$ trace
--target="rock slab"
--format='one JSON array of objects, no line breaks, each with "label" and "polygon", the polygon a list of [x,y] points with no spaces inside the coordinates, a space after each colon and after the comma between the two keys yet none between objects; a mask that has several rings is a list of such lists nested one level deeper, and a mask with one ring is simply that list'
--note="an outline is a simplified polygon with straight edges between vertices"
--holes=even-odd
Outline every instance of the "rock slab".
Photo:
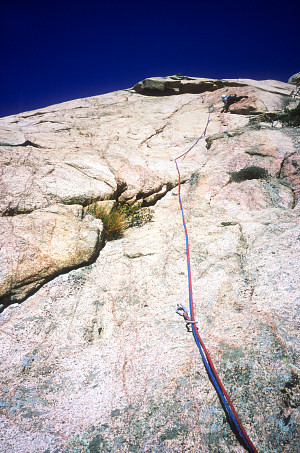
[{"label": "rock slab", "polygon": [[[1,214],[1,282],[7,303],[0,316],[0,391],[1,447],[4,452],[176,452],[245,452],[230,429],[213,387],[208,379],[193,339],[175,311],[178,303],[188,306],[188,292],[184,234],[179,206],[175,158],[192,147],[203,131],[211,111],[207,133],[179,164],[182,177],[181,192],[189,235],[195,314],[199,330],[222,380],[250,437],[259,452],[274,453],[299,452],[299,354],[298,339],[300,232],[299,175],[300,129],[267,123],[263,114],[294,106],[293,85],[276,81],[222,80],[172,76],[165,78],[150,78],[137,88],[78,100],[1,119]],[[86,206],[91,203],[127,203],[152,209],[151,221],[129,228],[122,238],[102,244],[100,222],[86,215]],[[222,94],[234,94],[248,97],[222,114]]]}]

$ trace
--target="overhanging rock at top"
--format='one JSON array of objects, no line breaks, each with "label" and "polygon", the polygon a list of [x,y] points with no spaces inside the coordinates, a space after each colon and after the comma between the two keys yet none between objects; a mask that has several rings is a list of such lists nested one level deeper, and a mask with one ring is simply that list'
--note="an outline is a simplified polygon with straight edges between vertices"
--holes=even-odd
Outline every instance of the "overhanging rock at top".
[{"label": "overhanging rock at top", "polygon": [[180,94],[185,93],[202,93],[206,91],[214,91],[225,86],[223,82],[217,79],[199,78],[184,76],[178,76],[159,77],[155,77],[147,78],[136,84],[133,88],[135,91],[141,94],[156,96]]},{"label": "overhanging rock at top", "polygon": [[164,96],[184,94],[188,93],[195,94],[200,94],[206,92],[212,92],[222,88],[238,87],[243,88],[251,87],[258,90],[285,96],[290,96],[293,88],[289,78],[289,83],[286,83],[274,80],[267,80],[259,81],[255,80],[238,78],[239,79],[224,79],[202,78],[173,75],[175,76],[157,77],[149,77],[139,82],[131,88],[132,90],[143,95],[154,96]]}]

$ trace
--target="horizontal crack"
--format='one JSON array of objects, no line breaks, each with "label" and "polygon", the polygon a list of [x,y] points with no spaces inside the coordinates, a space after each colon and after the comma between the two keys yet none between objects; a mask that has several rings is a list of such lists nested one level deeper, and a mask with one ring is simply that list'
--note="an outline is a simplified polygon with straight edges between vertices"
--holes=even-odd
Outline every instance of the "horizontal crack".
[{"label": "horizontal crack", "polygon": [[14,144],[2,142],[0,142],[0,146],[18,147],[25,147],[29,146],[37,148],[41,148],[43,147],[39,145],[32,142],[28,140],[26,140],[26,141],[20,144]]},{"label": "horizontal crack", "polygon": [[165,124],[165,125],[158,129],[153,133],[143,140],[140,144],[141,147],[144,143],[148,142],[152,137],[153,137],[161,133],[166,127],[168,123]]},{"label": "horizontal crack", "polygon": [[86,172],[80,168],[80,167],[75,164],[66,162],[65,165],[70,166],[70,167],[75,169],[87,177],[91,179],[95,179],[95,180],[103,182],[112,189],[114,189],[114,187],[106,181],[103,181],[103,180],[91,175],[87,172]]},{"label": "horizontal crack", "polygon": [[229,131],[222,132],[220,133],[214,134],[205,138],[206,144],[206,148],[209,149],[210,149],[213,142],[213,141],[218,140],[224,138],[228,138],[238,136],[243,134],[248,129],[244,128],[242,129],[240,128]]},{"label": "horizontal crack", "polygon": [[135,252],[137,253],[124,253],[124,256],[130,259],[134,259],[147,256],[151,256],[155,255],[154,251],[152,254],[151,252],[149,253]]}]

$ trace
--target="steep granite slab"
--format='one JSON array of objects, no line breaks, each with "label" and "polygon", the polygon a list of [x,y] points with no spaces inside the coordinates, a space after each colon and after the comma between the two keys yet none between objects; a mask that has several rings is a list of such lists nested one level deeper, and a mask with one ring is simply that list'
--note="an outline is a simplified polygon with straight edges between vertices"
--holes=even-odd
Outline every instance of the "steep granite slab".
[{"label": "steep granite slab", "polygon": [[[3,447],[5,451],[101,451],[105,452],[150,451],[172,452],[225,451],[244,451],[227,424],[218,399],[208,379],[191,335],[186,332],[184,322],[174,313],[178,302],[187,305],[187,278],[184,235],[175,186],[177,182],[174,158],[191,147],[204,129],[210,108],[211,114],[207,135],[179,165],[185,182],[181,188],[189,234],[195,307],[199,330],[247,431],[259,451],[276,453],[297,451],[299,377],[296,318],[299,295],[299,222],[300,206],[296,195],[299,185],[299,148],[295,130],[258,121],[253,125],[247,111],[222,113],[222,93],[253,91],[256,97],[248,100],[250,107],[269,102],[263,111],[293,105],[295,99],[288,94],[289,85],[274,81],[240,81],[224,82],[224,87],[198,94],[186,93],[175,96],[146,96],[129,90],[63,104],[3,119],[0,124],[9,134],[10,141],[3,141],[5,153],[21,152],[34,160],[41,156],[40,168],[51,158],[62,166],[67,158],[72,165],[64,171],[79,169],[105,183],[106,197],[101,187],[93,198],[155,204],[152,222],[128,230],[122,239],[107,243],[94,263],[56,277],[19,305],[11,305],[0,314],[1,380],[4,385],[1,389],[0,406],[4,428]],[[85,163],[91,154],[97,168]],[[82,196],[81,203],[88,204],[90,193]],[[2,219],[29,218],[34,213]],[[63,173],[56,172],[58,187]],[[15,206],[22,194],[14,194]]]},{"label": "steep granite slab", "polygon": [[[6,388],[1,397],[3,413],[7,416],[5,445],[8,451],[26,450],[29,444],[32,451],[49,448],[72,451],[94,443],[99,451],[159,450],[180,452],[183,446],[193,452],[215,448],[242,452],[224,419],[219,402],[205,372],[191,335],[187,333],[183,321],[174,313],[177,303],[187,304],[187,280],[184,238],[177,198],[169,194],[157,204],[153,221],[143,227],[130,230],[122,240],[109,242],[93,265],[56,278],[20,306],[7,309],[2,316],[1,340],[3,361],[1,367],[1,378]],[[276,208],[235,214],[206,205],[201,196],[203,187],[191,182],[182,188],[190,237],[196,317],[200,331],[224,383],[248,432],[260,451],[280,451],[284,442],[288,451],[294,451],[297,421],[297,365],[300,356],[296,346],[296,303],[299,278],[297,263],[300,248],[295,248],[299,232],[299,219],[293,211]]]}]

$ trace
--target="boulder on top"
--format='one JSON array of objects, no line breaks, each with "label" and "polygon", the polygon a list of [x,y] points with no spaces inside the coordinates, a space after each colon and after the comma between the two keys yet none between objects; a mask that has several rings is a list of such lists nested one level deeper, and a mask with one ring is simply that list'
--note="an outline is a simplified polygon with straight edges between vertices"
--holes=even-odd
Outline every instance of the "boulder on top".
[{"label": "boulder on top", "polygon": [[155,96],[180,94],[185,93],[202,93],[206,91],[214,91],[224,86],[224,84],[221,80],[215,79],[197,78],[175,75],[177,76],[155,77],[147,78],[136,84],[132,89],[141,94]]},{"label": "boulder on top", "polygon": [[297,73],[293,75],[288,79],[288,83],[297,85],[300,84],[300,72]]}]

